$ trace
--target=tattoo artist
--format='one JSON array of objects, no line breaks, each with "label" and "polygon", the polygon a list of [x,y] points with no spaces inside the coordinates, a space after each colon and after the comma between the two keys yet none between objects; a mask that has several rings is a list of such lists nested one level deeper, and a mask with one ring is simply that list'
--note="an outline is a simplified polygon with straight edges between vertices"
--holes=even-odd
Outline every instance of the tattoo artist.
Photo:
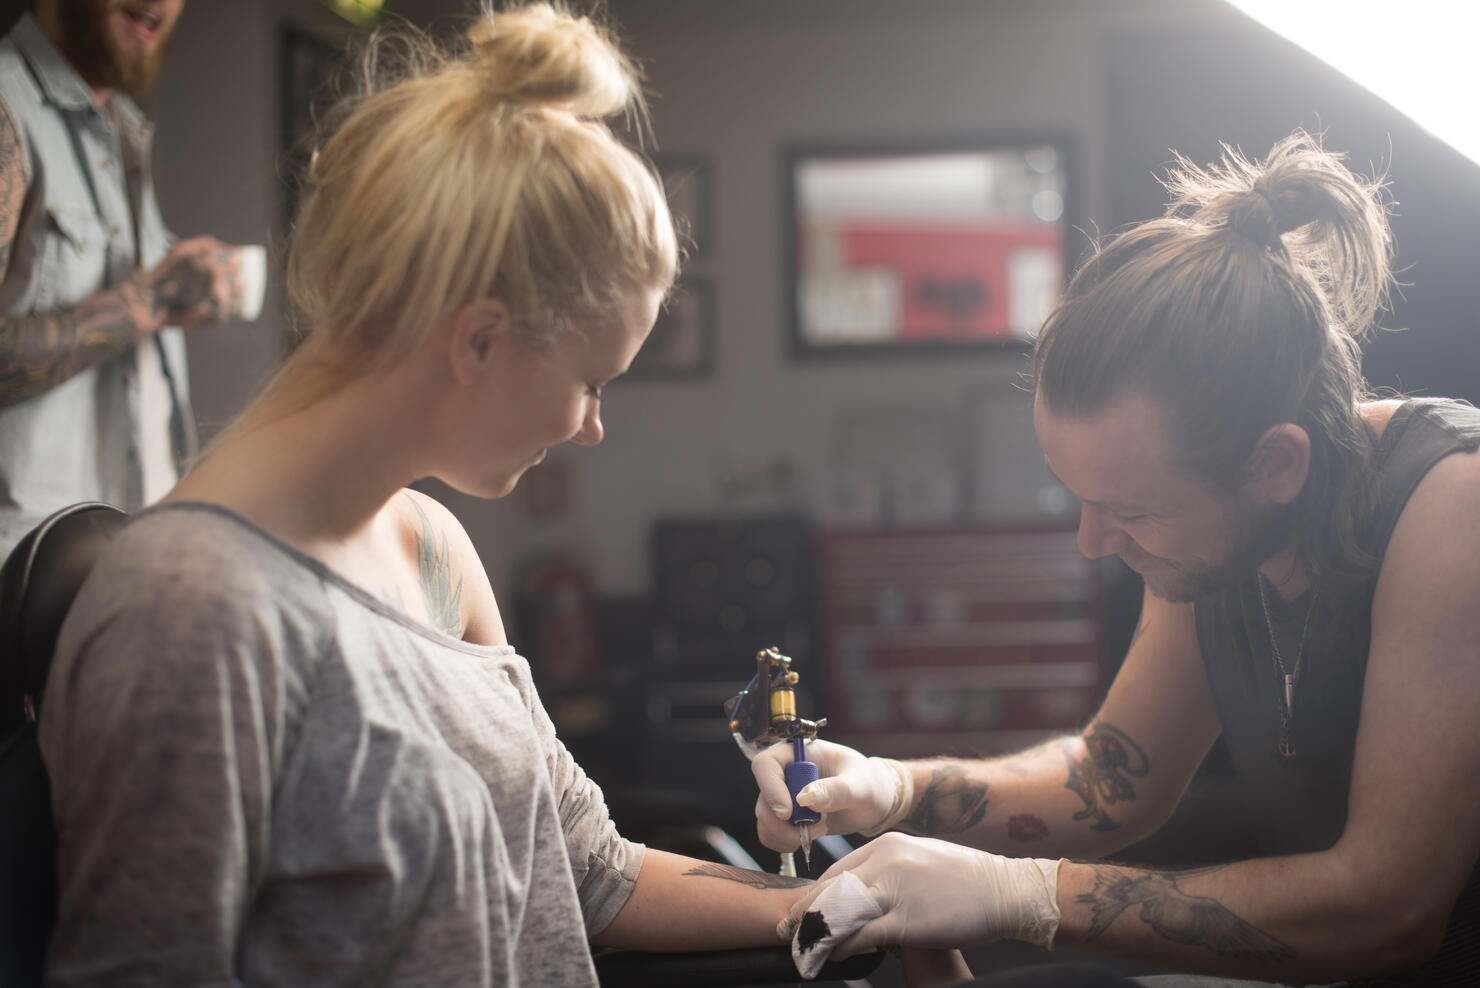
[{"label": "tattoo artist", "polygon": [[185,0],[39,0],[0,43],[0,554],[42,518],[68,503],[100,499],[131,509],[156,500],[175,484],[178,463],[195,454],[195,426],[189,403],[183,330],[213,324],[240,313],[243,299],[239,251],[205,235],[174,243],[161,218],[149,170],[151,127],[132,99],[151,89]]},{"label": "tattoo artist", "polygon": [[[1360,376],[1361,342],[1382,310],[1391,281],[1391,242],[1383,186],[1358,176],[1314,137],[1297,131],[1257,163],[1233,151],[1207,169],[1180,159],[1167,182],[1173,198],[1166,215],[1114,236],[1077,274],[1035,343],[1035,429],[1050,469],[1081,502],[1078,545],[1091,558],[1117,554],[1145,580],[1140,626],[1099,713],[1082,732],[1003,758],[897,762],[819,740],[809,750],[823,777],[798,796],[824,816],[813,832],[883,834],[828,870],[824,880],[853,871],[884,913],[838,945],[837,957],[885,943],[963,947],[1008,938],[1132,958],[1173,973],[1142,980],[1175,986],[1226,982],[1469,985],[1480,968],[1479,858],[1480,662],[1472,626],[1480,589],[1480,410],[1451,399],[1377,400]],[[1240,809],[1257,851],[1252,858],[1179,874],[1105,862],[1107,857],[1158,830],[1178,804],[1195,770],[1220,734],[1232,757]],[[760,838],[779,851],[796,847],[779,747],[754,760]],[[820,885],[795,906],[783,930],[794,928],[826,886]]]}]

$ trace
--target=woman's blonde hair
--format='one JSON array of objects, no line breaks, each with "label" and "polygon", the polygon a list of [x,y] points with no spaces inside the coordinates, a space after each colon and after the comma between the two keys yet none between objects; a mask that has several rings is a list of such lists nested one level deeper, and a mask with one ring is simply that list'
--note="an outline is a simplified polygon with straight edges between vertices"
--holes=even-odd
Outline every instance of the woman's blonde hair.
[{"label": "woman's blonde hair", "polygon": [[445,46],[406,26],[373,35],[361,56],[355,94],[341,101],[338,126],[311,157],[288,247],[287,289],[308,328],[303,343],[265,389],[301,407],[355,374],[388,364],[414,346],[426,328],[478,299],[495,297],[507,305],[517,335],[533,348],[545,348],[568,332],[609,322],[615,306],[634,291],[670,289],[679,259],[675,233],[660,184],[645,161],[615,138],[602,119],[619,114],[646,120],[636,69],[603,28],[546,2],[498,12],[486,10],[457,45]]}]

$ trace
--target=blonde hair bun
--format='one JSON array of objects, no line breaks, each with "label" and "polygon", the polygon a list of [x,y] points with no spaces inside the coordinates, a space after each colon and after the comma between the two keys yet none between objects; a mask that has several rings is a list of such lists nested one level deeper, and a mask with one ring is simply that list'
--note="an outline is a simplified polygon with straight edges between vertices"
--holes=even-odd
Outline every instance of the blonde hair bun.
[{"label": "blonde hair bun", "polygon": [[575,17],[561,12],[549,3],[536,3],[505,11],[485,13],[467,32],[467,38],[474,48],[472,64],[485,75],[489,94],[534,106],[545,106],[570,112],[578,116],[598,118],[617,114],[632,105],[639,92],[637,70],[603,29],[586,17]]}]

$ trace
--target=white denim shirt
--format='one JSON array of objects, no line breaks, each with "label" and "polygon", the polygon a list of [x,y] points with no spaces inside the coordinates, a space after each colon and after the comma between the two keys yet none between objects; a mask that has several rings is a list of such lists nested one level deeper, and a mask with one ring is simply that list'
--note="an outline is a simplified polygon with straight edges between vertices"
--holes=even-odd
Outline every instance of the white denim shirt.
[{"label": "white denim shirt", "polygon": [[[171,242],[158,208],[148,167],[153,130],[135,103],[114,92],[99,109],[89,88],[28,14],[0,42],[0,94],[19,132],[28,186],[0,293],[0,312],[10,318],[67,309],[161,261]],[[180,330],[169,328],[118,357],[85,370],[41,395],[0,411],[0,556],[49,513],[77,501],[102,500],[130,510],[157,499],[175,483],[177,461],[194,453],[194,422],[189,406],[184,340]]]}]

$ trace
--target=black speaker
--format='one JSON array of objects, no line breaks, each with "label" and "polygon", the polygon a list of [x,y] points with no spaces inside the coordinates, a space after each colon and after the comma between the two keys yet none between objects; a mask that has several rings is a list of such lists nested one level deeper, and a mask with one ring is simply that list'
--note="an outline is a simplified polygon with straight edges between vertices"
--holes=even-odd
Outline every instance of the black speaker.
[{"label": "black speaker", "polygon": [[[810,625],[814,622],[815,600],[814,533],[809,520],[792,514],[719,520],[661,520],[654,525],[652,555],[656,615],[662,623],[685,637],[723,637],[775,633],[797,623]],[[755,649],[780,642],[756,641]]]},{"label": "black speaker", "polygon": [[745,686],[756,671],[755,653],[773,645],[794,658],[802,679],[797,702],[810,713],[819,673],[814,644],[816,635],[815,534],[810,521],[794,514],[716,519],[671,519],[656,521],[652,534],[653,644],[644,678],[646,685],[645,761],[651,768],[651,783],[703,794],[710,808],[733,804],[748,813],[753,800],[741,798],[753,785],[743,756],[730,735],[722,703]]}]

